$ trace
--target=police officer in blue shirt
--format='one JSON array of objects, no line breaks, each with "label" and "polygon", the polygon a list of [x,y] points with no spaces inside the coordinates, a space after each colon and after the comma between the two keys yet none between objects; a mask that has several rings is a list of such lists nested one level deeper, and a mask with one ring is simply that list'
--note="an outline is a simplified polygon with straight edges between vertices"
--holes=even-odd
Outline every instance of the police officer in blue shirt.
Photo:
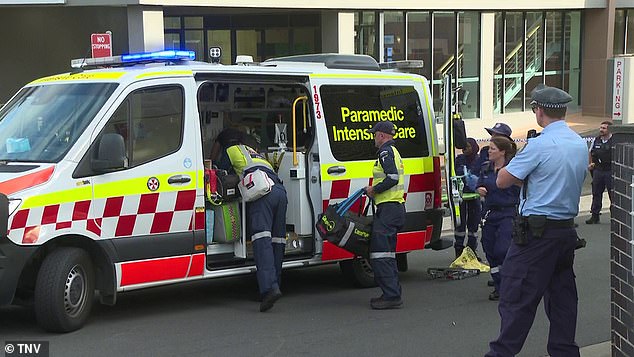
[{"label": "police officer in blue shirt", "polygon": [[523,184],[519,212],[513,226],[513,241],[505,258],[498,311],[501,317],[501,325],[499,337],[491,343],[487,357],[514,356],[520,352],[534,320],[537,307],[543,297],[545,310],[550,322],[550,328],[547,349],[551,356],[579,356],[579,348],[575,341],[578,299],[573,266],[577,236],[573,218],[577,216],[581,191],[587,168],[587,147],[585,141],[576,133],[569,128],[564,119],[567,105],[573,98],[565,92],[555,87],[540,86],[533,91],[531,105],[539,126],[545,128],[538,137],[530,139],[525,147],[507,166],[498,173],[497,184],[500,188]]}]

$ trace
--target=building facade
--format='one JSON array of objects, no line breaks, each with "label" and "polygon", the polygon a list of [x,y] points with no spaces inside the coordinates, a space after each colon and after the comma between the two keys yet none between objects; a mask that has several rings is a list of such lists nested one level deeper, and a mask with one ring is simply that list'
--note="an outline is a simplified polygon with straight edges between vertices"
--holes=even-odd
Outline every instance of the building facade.
[{"label": "building facade", "polygon": [[418,71],[431,81],[436,110],[440,109],[441,79],[449,73],[461,88],[458,93],[464,118],[503,119],[506,114],[530,111],[529,101],[531,90],[539,83],[561,87],[574,96],[571,111],[598,117],[609,117],[612,107],[612,79],[611,60],[614,56],[634,52],[634,0],[611,0],[519,1],[511,3],[490,0],[470,1],[459,0],[444,4],[427,0],[407,0],[394,3],[352,0],[344,3],[329,0],[318,3],[262,0],[41,0],[6,0],[0,6],[0,29],[8,35],[0,45],[1,59],[0,103],[6,102],[12,93],[23,84],[43,75],[67,71],[70,59],[89,55],[90,33],[113,32],[113,53],[169,49],[190,49],[196,52],[198,60],[208,60],[208,48],[215,45],[223,48],[223,63],[233,63],[237,55],[252,55],[256,62],[275,57],[306,53],[331,52],[367,54],[381,62],[401,60],[423,60],[424,66]]}]

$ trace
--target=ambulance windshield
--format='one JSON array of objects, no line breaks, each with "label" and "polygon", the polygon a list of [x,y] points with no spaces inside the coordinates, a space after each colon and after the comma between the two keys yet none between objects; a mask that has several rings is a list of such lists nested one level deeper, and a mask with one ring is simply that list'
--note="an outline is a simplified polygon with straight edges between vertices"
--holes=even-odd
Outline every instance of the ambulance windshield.
[{"label": "ambulance windshield", "polygon": [[24,88],[8,103],[0,111],[0,161],[43,162],[55,163],[62,159],[116,88],[118,84],[112,83],[71,83],[69,84],[55,84]]}]

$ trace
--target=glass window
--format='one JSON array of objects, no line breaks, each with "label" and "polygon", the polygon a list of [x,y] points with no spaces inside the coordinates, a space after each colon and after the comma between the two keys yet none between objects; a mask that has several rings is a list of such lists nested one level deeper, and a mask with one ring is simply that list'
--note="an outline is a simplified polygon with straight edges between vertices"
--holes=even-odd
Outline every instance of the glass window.
[{"label": "glass window", "polygon": [[549,86],[562,87],[562,70],[563,60],[562,45],[564,32],[563,29],[563,21],[561,12],[548,12],[546,18],[546,52],[545,56],[546,62],[545,66],[546,74],[545,84]]},{"label": "glass window", "polygon": [[292,30],[293,34],[292,47],[292,54],[302,54],[317,53],[317,42],[319,29],[316,27],[299,27]]},{"label": "glass window", "polygon": [[433,59],[433,92],[434,108],[439,114],[442,109],[442,79],[447,74],[454,75],[453,66],[456,41],[456,34],[455,17],[453,12],[433,12],[434,20]]},{"label": "glass window", "polygon": [[506,51],[503,64],[505,73],[504,90],[504,104],[505,112],[522,110],[523,73],[524,68],[523,59],[524,50],[523,46],[524,28],[524,20],[522,12],[506,12]]},{"label": "glass window", "polygon": [[479,80],[480,36],[480,12],[458,12],[459,20],[458,45],[459,45],[458,68],[458,84],[463,87],[458,93],[458,102],[463,118],[476,118],[479,114]]},{"label": "glass window", "polygon": [[376,149],[374,145],[374,136],[367,131],[378,121],[391,120],[398,129],[395,138],[396,146],[403,158],[428,156],[427,139],[423,121],[423,113],[418,93],[413,87],[395,86],[361,86],[323,85],[320,89],[328,134],[333,155],[339,161],[371,160],[376,158]]},{"label": "glass window", "polygon": [[614,40],[613,55],[625,54],[625,47],[624,49],[625,42],[625,18],[626,10],[618,9],[615,12]]},{"label": "glass window", "polygon": [[502,82],[502,64],[504,61],[504,43],[503,39],[504,35],[504,15],[501,11],[495,14],[494,44],[495,42],[494,51],[494,90],[493,94],[494,108],[494,113],[501,113],[503,107],[502,102],[502,92],[503,87]]},{"label": "glass window", "polygon": [[0,111],[0,161],[57,162],[66,154],[114,91],[118,84],[112,83],[76,83],[72,84],[57,84],[24,88],[8,103]]},{"label": "glass window", "polygon": [[236,30],[236,55],[251,55],[255,62],[260,62],[264,60],[261,51],[257,50],[262,47],[262,32],[255,30]]},{"label": "glass window", "polygon": [[164,48],[167,49],[175,49],[180,50],[181,46],[180,45],[180,34],[178,33],[165,33],[164,36]]},{"label": "glass window", "polygon": [[564,76],[563,88],[573,97],[573,101],[568,106],[569,110],[575,110],[579,102],[579,94],[581,62],[581,11],[570,11],[565,14],[566,23],[565,27]]},{"label": "glass window", "polygon": [[376,48],[377,44],[376,23],[376,17],[375,12],[363,11],[355,15],[355,53],[364,54],[371,56],[377,59]]},{"label": "glass window", "polygon": [[388,62],[390,61],[405,60],[405,21],[403,12],[384,12],[384,52],[383,61]]},{"label": "glass window", "polygon": [[526,69],[525,73],[526,77],[526,83],[525,98],[526,108],[530,108],[531,94],[532,91],[537,85],[542,83],[543,67],[543,12],[529,12],[526,14],[527,24],[526,49]]},{"label": "glass window", "polygon": [[100,135],[107,133],[118,133],[124,138],[130,168],[167,155],[176,151],[180,148],[182,140],[184,100],[182,87],[170,86],[138,90],[130,94],[118,108],[106,125]]},{"label": "glass window", "polygon": [[627,22],[626,27],[627,31],[626,32],[626,38],[625,49],[624,53],[630,54],[634,53],[634,10],[627,10],[627,14],[626,19]]},{"label": "glass window", "polygon": [[203,17],[184,17],[184,22],[185,28],[190,29],[201,29],[204,27],[203,24]]},{"label": "glass window", "polygon": [[431,16],[429,12],[409,12],[407,15],[407,33],[408,37],[407,42],[407,46],[408,50],[407,59],[412,60],[424,60],[422,73],[427,79],[431,79]]},{"label": "glass window", "polygon": [[265,59],[273,57],[285,56],[290,55],[290,51],[289,46],[290,42],[289,37],[289,28],[270,28],[265,30],[265,47],[264,51]]},{"label": "glass window", "polygon": [[206,58],[206,51],[204,47],[204,43],[203,32],[202,30],[186,30],[184,35],[185,39],[185,49],[193,51],[196,53],[195,59],[199,61],[204,61]]},{"label": "glass window", "polygon": [[179,29],[181,28],[181,24],[180,17],[164,17],[164,29]]}]

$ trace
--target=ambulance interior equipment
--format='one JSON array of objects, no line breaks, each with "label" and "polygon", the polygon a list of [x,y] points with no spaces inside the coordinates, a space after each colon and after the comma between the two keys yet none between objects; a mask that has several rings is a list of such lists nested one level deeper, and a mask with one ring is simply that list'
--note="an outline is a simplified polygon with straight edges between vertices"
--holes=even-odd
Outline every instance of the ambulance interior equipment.
[{"label": "ambulance interior equipment", "polygon": [[[218,134],[225,128],[235,128],[246,134],[245,144],[264,154],[283,181],[289,198],[287,218],[287,237],[286,254],[290,256],[297,255],[313,255],[315,245],[311,224],[313,214],[307,191],[305,168],[306,144],[312,142],[314,135],[314,129],[309,118],[307,101],[309,94],[305,84],[298,81],[263,81],[259,83],[252,79],[248,81],[237,78],[216,79],[212,80],[203,80],[198,87],[198,104],[202,134],[203,154],[207,159]],[[235,260],[253,257],[251,243],[247,238],[245,254],[235,250],[236,241],[221,239],[208,239],[208,260],[213,266],[222,265]],[[220,208],[207,205],[207,216],[210,210],[214,211],[214,221],[218,220],[215,214],[228,214]],[[207,225],[207,236],[215,235],[211,227]],[[219,204],[233,204],[231,200]],[[243,218],[245,210],[240,210]],[[243,229],[246,223],[242,222]]]}]

